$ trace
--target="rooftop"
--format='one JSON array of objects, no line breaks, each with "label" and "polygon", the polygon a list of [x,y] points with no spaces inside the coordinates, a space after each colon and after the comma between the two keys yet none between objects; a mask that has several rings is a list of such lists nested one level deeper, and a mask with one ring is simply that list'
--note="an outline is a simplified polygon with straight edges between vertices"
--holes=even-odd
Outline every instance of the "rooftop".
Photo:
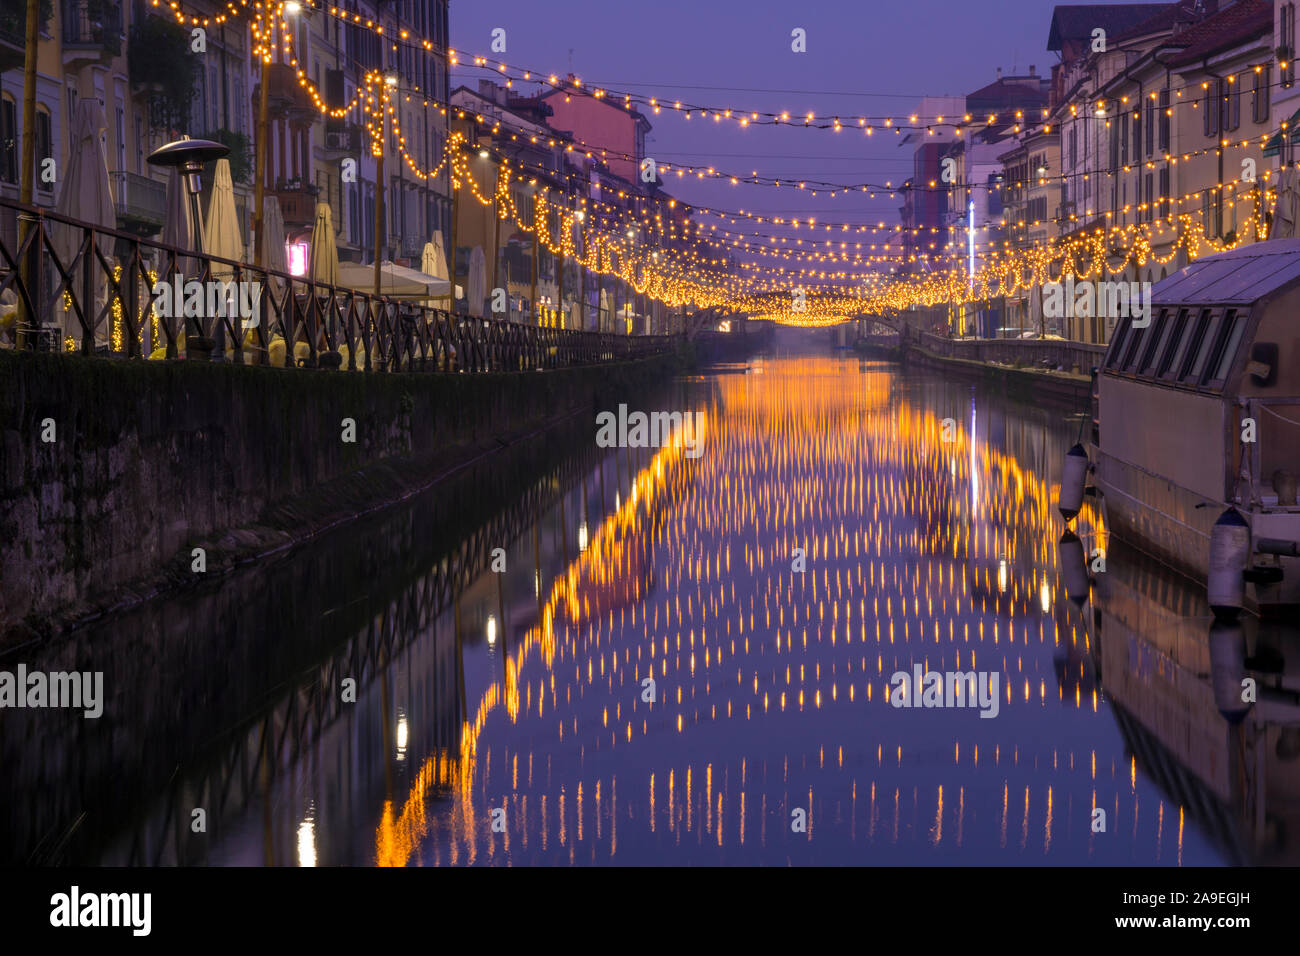
[{"label": "rooftop", "polygon": [[1054,8],[1050,28],[1047,49],[1059,53],[1067,41],[1078,41],[1091,38],[1093,29],[1103,28],[1109,37],[1118,35],[1167,8],[1177,6],[1173,3],[1124,3],[1120,4],[1093,4],[1059,5]]},{"label": "rooftop", "polygon": [[1300,281],[1300,238],[1272,240],[1241,246],[1234,250],[1199,259],[1154,285],[1152,292],[1152,305],[1157,306],[1230,304],[1250,304]]}]

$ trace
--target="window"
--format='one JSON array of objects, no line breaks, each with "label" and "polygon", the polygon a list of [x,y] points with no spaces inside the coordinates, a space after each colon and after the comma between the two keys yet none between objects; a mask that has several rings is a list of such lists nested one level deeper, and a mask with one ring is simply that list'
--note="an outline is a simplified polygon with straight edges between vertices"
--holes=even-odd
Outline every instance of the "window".
[{"label": "window", "polygon": [[238,73],[229,79],[233,90],[232,94],[235,100],[235,133],[247,133],[248,129],[247,111],[248,105],[243,98],[243,79]]},{"label": "window", "polygon": [[1146,173],[1144,177],[1145,185],[1145,208],[1143,211],[1143,219],[1148,222],[1153,221],[1155,205],[1154,200],[1154,174],[1150,173]]},{"label": "window", "polygon": [[1229,77],[1227,98],[1224,105],[1227,112],[1226,119],[1226,126],[1227,130],[1235,131],[1240,127],[1241,83],[1236,81],[1236,77]]},{"label": "window", "polygon": [[218,77],[217,66],[214,64],[209,66],[208,90],[209,94],[209,124],[208,128],[215,131],[221,127],[220,108],[220,97],[221,87]]},{"label": "window", "polygon": [[1170,122],[1169,109],[1170,95],[1168,88],[1161,90],[1159,94],[1159,121],[1158,125],[1159,147],[1162,154],[1167,153],[1170,147]]},{"label": "window", "polygon": [[1159,217],[1163,219],[1168,219],[1171,215],[1170,176],[1170,171],[1168,167],[1161,168],[1158,175],[1160,200]]},{"label": "window", "polygon": [[1282,47],[1280,57],[1287,64],[1281,69],[1280,84],[1283,88],[1290,88],[1294,83],[1295,27],[1295,3],[1285,3],[1280,7],[1279,26],[1279,41]]},{"label": "window", "polygon": [[1210,80],[1206,88],[1202,104],[1203,114],[1203,128],[1205,137],[1218,137],[1220,127],[1219,125],[1221,101],[1220,94],[1220,80]]},{"label": "window", "polygon": [[1113,336],[1111,346],[1106,356],[1105,367],[1115,369],[1121,367],[1122,363],[1119,359],[1125,350],[1125,341],[1130,330],[1130,317],[1125,317],[1120,320],[1120,324]]},{"label": "window", "polygon": [[1182,380],[1189,384],[1198,384],[1216,340],[1221,315],[1205,309],[1197,325],[1196,334],[1187,352]]},{"label": "window", "polygon": [[1171,324],[1170,311],[1166,309],[1161,309],[1146,337],[1146,345],[1141,350],[1141,357],[1133,370],[1141,374],[1147,374],[1150,370],[1154,360],[1154,356],[1158,353],[1158,346],[1163,340],[1166,327]]},{"label": "window", "polygon": [[1127,371],[1135,371],[1142,351],[1142,345],[1145,339],[1149,337],[1149,327],[1133,329],[1126,346],[1122,366]]},{"label": "window", "polygon": [[117,148],[118,169],[125,169],[126,161],[126,148],[125,137],[126,133],[125,120],[125,111],[123,106],[119,105],[115,107],[115,125],[114,129]]},{"label": "window", "polygon": [[1195,334],[1198,321],[1189,316],[1188,310],[1184,309],[1180,313],[1179,327],[1174,340],[1170,346],[1170,354],[1167,354],[1162,364],[1161,378],[1177,379],[1184,363],[1184,357]]},{"label": "window", "polygon": [[1156,342],[1156,346],[1150,355],[1143,369],[1144,374],[1163,375],[1167,369],[1171,356],[1171,343],[1177,340],[1177,334],[1186,323],[1187,310],[1183,309],[1175,313],[1171,309],[1163,316]]},{"label": "window", "polygon": [[18,179],[16,111],[16,101],[6,96],[0,98],[0,181],[16,185]]},{"label": "window", "polygon": [[1271,67],[1265,67],[1254,73],[1252,96],[1252,119],[1255,124],[1269,123],[1270,98],[1269,94]]},{"label": "window", "polygon": [[49,192],[53,191],[53,183],[47,181],[41,174],[44,160],[53,158],[53,147],[50,114],[41,108],[36,113],[35,138],[36,168],[34,172],[36,179],[36,188],[42,191]]},{"label": "window", "polygon": [[1120,166],[1127,166],[1128,164],[1131,121],[1128,119],[1127,115],[1121,115],[1117,120],[1120,128],[1119,132],[1120,138]]},{"label": "window", "polygon": [[1145,123],[1145,133],[1146,153],[1149,157],[1152,153],[1154,145],[1154,133],[1156,106],[1154,98],[1150,98],[1144,103]]},{"label": "window", "polygon": [[1207,381],[1216,387],[1221,388],[1234,361],[1237,349],[1244,331],[1247,316],[1234,310],[1229,310],[1225,322],[1226,333],[1221,337],[1221,341],[1210,363]]}]

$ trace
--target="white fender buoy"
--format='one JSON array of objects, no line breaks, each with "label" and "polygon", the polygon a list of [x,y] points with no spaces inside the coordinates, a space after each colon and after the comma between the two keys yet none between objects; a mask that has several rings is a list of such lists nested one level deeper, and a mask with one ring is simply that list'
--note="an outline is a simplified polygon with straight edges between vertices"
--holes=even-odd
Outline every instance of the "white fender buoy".
[{"label": "white fender buoy", "polygon": [[1230,507],[1222,513],[1212,528],[1210,538],[1210,555],[1207,588],[1208,601],[1216,617],[1225,620],[1234,620],[1245,605],[1245,582],[1243,576],[1250,554],[1250,527],[1237,509]]},{"label": "white fender buoy", "polygon": [[1211,682],[1216,706],[1223,717],[1231,724],[1240,723],[1253,705],[1242,700],[1242,682],[1245,677],[1245,638],[1241,624],[1235,621],[1216,620],[1210,626],[1208,643],[1211,669]]},{"label": "white fender buoy", "polygon": [[1089,462],[1087,453],[1081,443],[1076,443],[1066,454],[1061,485],[1058,500],[1058,507],[1064,518],[1068,521],[1072,520],[1081,510]]},{"label": "white fender buoy", "polygon": [[1068,598],[1078,606],[1082,606],[1089,596],[1090,582],[1083,544],[1080,538],[1071,531],[1067,529],[1060,539],[1058,545],[1058,558]]}]

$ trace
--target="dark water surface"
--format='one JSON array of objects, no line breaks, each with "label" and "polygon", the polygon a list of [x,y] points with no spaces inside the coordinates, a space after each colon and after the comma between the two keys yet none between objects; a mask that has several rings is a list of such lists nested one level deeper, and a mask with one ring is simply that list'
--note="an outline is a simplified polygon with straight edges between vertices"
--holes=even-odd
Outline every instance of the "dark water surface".
[{"label": "dark water surface", "polygon": [[[1056,490],[1063,453],[1080,435],[1080,416],[1031,406],[891,364],[813,357],[754,360],[747,371],[703,376],[646,401],[641,410],[704,410],[704,453],[693,459],[682,447],[600,450],[588,422],[472,469],[458,480],[266,564],[91,627],[56,646],[12,654],[3,668],[104,670],[107,703],[98,721],[59,711],[0,711],[4,760],[0,852],[7,861],[285,865],[597,864],[1200,864],[1295,861],[1300,813],[1294,690],[1226,720],[1246,657],[1284,690],[1300,650],[1296,635],[1254,627],[1212,639],[1202,591],[1107,538],[1092,499],[1076,523],[1085,551],[1106,562],[1086,603],[1070,602],[1062,580]],[[997,708],[892,706],[892,674],[922,669],[995,673]]]}]

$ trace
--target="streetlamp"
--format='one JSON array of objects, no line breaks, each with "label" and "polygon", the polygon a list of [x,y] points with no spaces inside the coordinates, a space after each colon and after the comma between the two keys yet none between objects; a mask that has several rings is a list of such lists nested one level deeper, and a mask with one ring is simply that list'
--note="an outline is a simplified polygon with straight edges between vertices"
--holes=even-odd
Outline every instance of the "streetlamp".
[{"label": "streetlamp", "polygon": [[383,90],[379,130],[379,148],[377,159],[376,191],[374,237],[374,295],[379,298],[381,291],[381,273],[382,251],[384,245],[383,236],[385,217],[385,161],[388,100],[391,91],[398,87],[399,77],[395,71],[389,70],[382,75]]},{"label": "streetlamp", "polygon": [[[225,156],[229,153],[229,147],[217,142],[184,136],[180,139],[166,144],[151,153],[146,159],[149,164],[162,167],[174,167],[182,179],[188,198],[190,211],[187,244],[189,249],[202,255],[206,244],[199,194],[201,190],[200,175],[204,164]],[[187,339],[187,353],[213,349],[215,344],[211,338],[204,337],[205,330],[196,315],[194,319],[199,335]]]}]

